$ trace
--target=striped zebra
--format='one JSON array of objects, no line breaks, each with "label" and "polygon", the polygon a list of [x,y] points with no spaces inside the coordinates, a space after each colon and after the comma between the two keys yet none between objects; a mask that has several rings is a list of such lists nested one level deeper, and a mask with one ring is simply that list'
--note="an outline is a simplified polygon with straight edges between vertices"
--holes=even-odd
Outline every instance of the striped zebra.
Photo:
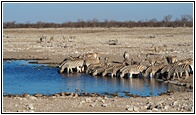
[{"label": "striped zebra", "polygon": [[[177,67],[178,68],[182,68],[177,66],[183,65],[186,64],[184,65],[189,65],[189,70],[190,68],[189,72],[190,70],[189,74],[192,70],[193,72],[193,59],[191,58],[187,58],[189,59],[179,60],[176,62],[165,66],[161,71],[161,77],[165,77],[166,75],[165,74],[171,73],[175,70],[176,71],[178,71],[174,69]],[[169,75],[167,75],[167,79],[169,79],[171,74]]]},{"label": "striped zebra", "polygon": [[73,69],[75,68],[77,72],[82,72],[83,71],[84,61],[82,58],[78,58],[73,60],[71,59],[69,59],[65,61],[64,62],[60,67],[59,69],[59,73],[63,73],[65,68],[66,70],[67,68],[67,73],[70,73],[68,72],[73,73]]},{"label": "striped zebra", "polygon": [[[99,67],[102,68],[102,67],[107,68],[105,67],[109,66],[108,60],[107,56],[105,59],[104,57],[104,63],[100,62],[100,58],[97,62],[97,60],[94,61],[96,62],[94,62],[88,66],[87,65],[86,73],[91,73],[94,69]],[[87,61],[88,61],[88,60],[87,59]]]},{"label": "striped zebra", "polygon": [[141,74],[146,68],[146,66],[142,65],[129,65],[131,66],[127,66],[121,69],[120,74],[121,79],[123,77],[125,77],[125,74],[130,74],[129,77],[132,77],[133,74]]},{"label": "striped zebra", "polygon": [[[105,69],[102,73],[102,77],[106,76],[108,74],[112,74],[114,68],[118,66],[120,64],[115,64],[113,63],[111,64],[106,68]],[[112,77],[113,77],[113,76],[112,75]]]},{"label": "striped zebra", "polygon": [[147,67],[147,68],[148,69],[144,70],[143,77],[149,77],[147,76],[154,77],[155,77],[156,74],[159,74],[160,70],[166,66],[166,63],[162,63],[157,65]]},{"label": "striped zebra", "polygon": [[97,58],[89,59],[88,58],[84,60],[84,65],[87,67],[85,68],[90,67],[88,66],[92,64],[96,64],[100,63],[100,58],[98,56]]},{"label": "striped zebra", "polygon": [[166,59],[168,63],[169,64],[170,64],[174,63],[178,61],[177,56],[167,56]]},{"label": "striped zebra", "polygon": [[92,72],[92,74],[93,76],[100,75],[103,73],[106,67],[107,66],[99,66],[95,68]]},{"label": "striped zebra", "polygon": [[191,70],[190,69],[190,65],[186,64],[181,64],[183,65],[173,65],[173,66],[168,72],[168,74],[167,79],[171,79],[171,76],[173,76],[173,79],[171,80],[175,80],[177,74],[177,77],[179,81],[181,77],[182,79],[182,74],[185,73],[186,77],[185,76],[185,81],[189,76],[189,74]]},{"label": "striped zebra", "polygon": [[81,55],[77,56],[79,57],[74,57],[70,56],[66,58],[60,63],[58,67],[60,68],[61,67],[64,65],[64,62],[65,64],[67,60],[74,60],[80,58],[82,59],[84,57]]},{"label": "striped zebra", "polygon": [[[126,65],[122,64],[120,64],[116,66],[112,69],[111,76],[111,77],[115,77],[113,76],[117,77],[120,69],[124,67]],[[110,74],[110,73],[109,72],[109,74]]]}]

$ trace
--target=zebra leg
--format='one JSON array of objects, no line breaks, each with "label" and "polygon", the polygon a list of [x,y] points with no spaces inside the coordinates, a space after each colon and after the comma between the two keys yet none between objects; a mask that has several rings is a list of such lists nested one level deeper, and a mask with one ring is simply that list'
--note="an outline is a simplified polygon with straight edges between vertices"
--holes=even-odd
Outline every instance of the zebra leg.
[{"label": "zebra leg", "polygon": [[59,73],[63,73],[64,69],[65,68],[60,67],[59,69]]},{"label": "zebra leg", "polygon": [[173,80],[174,82],[176,75],[179,79],[179,75],[178,72],[174,72],[173,77],[172,81]]},{"label": "zebra leg", "polygon": [[151,79],[153,77],[153,73],[151,71],[150,75]]},{"label": "zebra leg", "polygon": [[170,79],[170,72],[168,72],[168,75],[166,79],[168,79],[166,80]]},{"label": "zebra leg", "polygon": [[73,69],[72,68],[68,68],[70,69],[70,73],[73,73]]},{"label": "zebra leg", "polygon": [[178,73],[180,74],[178,77],[178,81],[179,81],[183,80],[181,79],[182,77],[182,72]]},{"label": "zebra leg", "polygon": [[130,78],[132,78],[132,74],[134,73],[130,72]]},{"label": "zebra leg", "polygon": [[188,71],[185,71],[186,75],[185,80],[189,78],[189,74]]},{"label": "zebra leg", "polygon": [[124,76],[124,72],[120,73],[120,78],[123,78]]},{"label": "zebra leg", "polygon": [[79,67],[77,67],[77,73],[80,73],[81,72],[81,68]]},{"label": "zebra leg", "polygon": [[84,66],[81,67],[81,72],[84,72]]},{"label": "zebra leg", "polygon": [[71,68],[67,67],[67,73],[69,73],[69,69]]}]

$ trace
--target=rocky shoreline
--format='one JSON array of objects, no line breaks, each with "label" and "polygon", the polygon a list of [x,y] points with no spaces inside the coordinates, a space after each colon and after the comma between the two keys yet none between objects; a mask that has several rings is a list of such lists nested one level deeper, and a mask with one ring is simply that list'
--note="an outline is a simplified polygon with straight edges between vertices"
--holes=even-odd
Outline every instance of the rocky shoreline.
[{"label": "rocky shoreline", "polygon": [[36,96],[31,96],[27,94],[25,96],[21,97],[22,96],[9,97],[7,96],[3,97],[3,112],[188,112],[193,112],[193,93],[191,92],[173,92],[171,93],[167,93],[160,96],[146,97],[135,97],[125,98],[115,97],[109,98],[106,96],[94,96],[96,97],[88,96],[79,96],[75,94],[66,96],[64,95],[55,95],[47,97],[46,96],[42,96],[34,95]]}]

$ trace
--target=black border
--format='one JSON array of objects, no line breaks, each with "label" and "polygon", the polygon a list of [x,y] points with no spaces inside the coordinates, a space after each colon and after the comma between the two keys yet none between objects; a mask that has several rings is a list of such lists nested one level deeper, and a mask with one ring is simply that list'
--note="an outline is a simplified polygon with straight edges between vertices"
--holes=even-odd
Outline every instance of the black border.
[{"label": "black border", "polygon": [[[194,19],[193,24],[193,31],[194,53],[192,54],[195,54],[195,1],[1,1],[1,114],[55,114],[51,112],[41,113],[43,112],[27,113],[14,113],[10,112],[7,113],[3,112],[3,101],[2,90],[3,92],[2,85],[3,87],[2,81],[3,73],[2,75],[3,69],[2,70],[3,64],[3,42],[2,38],[3,40],[2,34],[3,36],[3,16],[2,18],[3,3],[14,3],[12,2],[19,3],[27,3],[29,2],[34,3],[32,2],[37,3],[41,2],[44,3],[55,3],[62,2],[66,3],[75,2],[81,2],[88,3],[92,2],[102,3],[106,2],[111,3],[124,3],[122,2],[132,3],[137,2],[137,3],[141,2],[146,3],[165,3],[172,3],[170,2],[177,3],[189,3],[187,2],[193,3],[193,14]],[[194,112],[192,113],[188,113],[184,112],[180,113],[181,112],[176,112],[158,113],[150,113],[142,112],[136,113],[138,112],[130,113],[132,112],[124,113],[120,112],[118,113],[110,112],[112,113],[104,112],[88,112],[90,113],[84,112],[80,113],[76,112],[70,112],[54,113],[57,114],[195,114],[195,74],[193,74],[194,79],[193,94],[194,101],[193,106]],[[194,69],[195,67],[195,55],[193,55],[194,61]],[[195,69],[194,70],[195,72]]]}]

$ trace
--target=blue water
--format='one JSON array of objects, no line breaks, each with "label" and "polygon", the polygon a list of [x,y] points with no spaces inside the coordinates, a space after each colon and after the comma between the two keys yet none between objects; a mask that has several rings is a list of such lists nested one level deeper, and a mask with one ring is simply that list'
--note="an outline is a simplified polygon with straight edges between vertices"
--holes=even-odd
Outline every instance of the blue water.
[{"label": "blue water", "polygon": [[30,61],[21,60],[18,60],[14,61],[4,61],[3,64],[3,91],[4,95],[9,94],[21,94],[25,93],[32,94],[38,93],[47,95],[48,94],[53,94],[57,92],[59,93],[62,92],[75,92],[77,88],[80,94],[81,93],[85,92],[103,94],[107,92],[109,94],[117,92],[119,96],[123,96],[126,97],[124,92],[128,92],[131,94],[137,94],[141,96],[154,96],[160,94],[161,92],[165,92],[172,89],[172,87],[167,84],[164,83],[156,80],[152,78],[133,78],[129,79],[110,77],[93,76],[87,75],[83,73],[71,74],[59,74],[58,72],[58,68],[49,67],[48,65],[44,64],[32,64],[28,62]]}]

